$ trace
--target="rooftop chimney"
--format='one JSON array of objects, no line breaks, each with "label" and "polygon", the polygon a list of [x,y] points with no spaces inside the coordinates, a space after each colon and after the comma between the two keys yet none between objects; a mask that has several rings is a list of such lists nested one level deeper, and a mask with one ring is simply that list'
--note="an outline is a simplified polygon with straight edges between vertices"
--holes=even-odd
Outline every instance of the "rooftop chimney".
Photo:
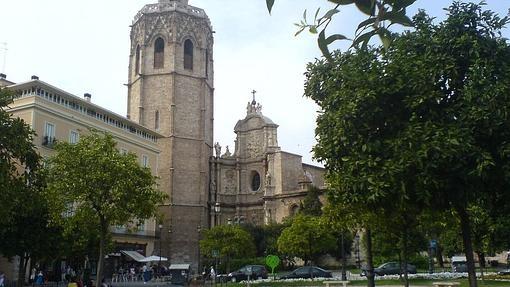
[{"label": "rooftop chimney", "polygon": [[31,78],[31,80],[39,80],[39,77],[35,75],[32,75]]},{"label": "rooftop chimney", "polygon": [[6,79],[6,74],[2,73],[0,73],[0,79]]},{"label": "rooftop chimney", "polygon": [[88,102],[91,102],[91,94],[89,93],[85,93],[84,95],[84,99]]}]

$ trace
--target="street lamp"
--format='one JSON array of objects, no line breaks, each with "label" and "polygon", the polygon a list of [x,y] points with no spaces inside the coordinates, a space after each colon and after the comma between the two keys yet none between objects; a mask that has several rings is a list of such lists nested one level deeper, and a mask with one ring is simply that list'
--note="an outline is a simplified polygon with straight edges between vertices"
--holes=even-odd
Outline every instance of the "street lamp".
[{"label": "street lamp", "polygon": [[216,202],[214,206],[215,218],[215,226],[220,224],[217,223],[219,223],[218,216],[221,210],[221,207],[219,202]]},{"label": "street lamp", "polygon": [[197,226],[198,240],[198,255],[197,270],[198,272],[196,273],[200,274],[201,269],[200,262],[201,257],[200,250],[200,246],[201,230],[201,225],[199,225]]},{"label": "street lamp", "polygon": [[161,269],[161,265],[162,245],[162,234],[163,224],[159,224],[158,226],[159,230],[159,256],[158,273],[157,271],[159,277]]},{"label": "street lamp", "polygon": [[357,267],[360,268],[361,268],[360,251],[360,237],[358,233],[357,232],[355,236],[356,242],[356,259]]}]

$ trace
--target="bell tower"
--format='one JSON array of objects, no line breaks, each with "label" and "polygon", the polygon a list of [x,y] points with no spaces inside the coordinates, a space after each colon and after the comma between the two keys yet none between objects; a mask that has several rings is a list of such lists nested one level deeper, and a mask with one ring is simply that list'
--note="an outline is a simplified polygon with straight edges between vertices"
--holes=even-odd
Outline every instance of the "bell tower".
[{"label": "bell tower", "polygon": [[158,143],[161,151],[158,163],[153,163],[158,165],[159,188],[170,196],[161,208],[164,218],[160,228],[156,227],[156,234],[160,234],[162,249],[161,255],[169,258],[172,263],[191,263],[195,270],[199,263],[199,230],[208,228],[208,215],[209,159],[212,155],[214,87],[213,82],[213,33],[210,21],[204,10],[188,5],[188,0],[159,0],[158,3],[145,5],[137,14],[133,21],[130,35],[131,43],[129,61],[128,86],[128,103],[127,114],[128,118],[160,133],[164,136]]}]

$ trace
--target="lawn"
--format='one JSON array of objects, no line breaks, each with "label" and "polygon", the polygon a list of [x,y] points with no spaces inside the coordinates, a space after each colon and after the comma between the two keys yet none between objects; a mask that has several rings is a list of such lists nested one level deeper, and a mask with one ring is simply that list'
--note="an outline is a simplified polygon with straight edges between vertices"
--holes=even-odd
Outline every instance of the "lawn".
[{"label": "lawn", "polygon": [[[295,286],[324,286],[323,281],[319,280],[315,281],[299,281],[289,282],[284,281],[262,282],[254,282],[249,285],[254,286],[264,287]],[[412,279],[410,282],[410,286],[432,286],[432,283],[438,281],[451,281],[460,282],[462,287],[469,287],[467,279],[445,280]],[[478,286],[481,287],[510,287],[510,281],[484,280],[478,280]],[[402,282],[398,280],[376,280],[376,286],[390,286],[403,286]],[[246,286],[246,283],[242,282],[243,283],[230,283],[216,284],[217,287],[224,286],[232,287],[241,286]],[[358,280],[356,281],[352,281],[348,286],[367,286],[367,280]]]}]

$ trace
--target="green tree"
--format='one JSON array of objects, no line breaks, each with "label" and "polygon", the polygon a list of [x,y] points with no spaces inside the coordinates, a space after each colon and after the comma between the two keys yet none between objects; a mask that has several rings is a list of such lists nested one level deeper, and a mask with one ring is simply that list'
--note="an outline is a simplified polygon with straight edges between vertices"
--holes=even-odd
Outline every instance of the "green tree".
[{"label": "green tree", "polygon": [[[476,200],[486,203],[493,197],[503,197],[508,189],[508,143],[510,138],[508,114],[510,91],[510,48],[499,32],[509,19],[501,18],[473,3],[463,4],[455,2],[448,10],[449,18],[436,26],[424,12],[415,17],[416,31],[405,33],[395,39],[389,49],[359,49],[342,54],[336,53],[332,62],[319,61],[308,68],[305,91],[322,109],[316,130],[318,144],[314,149],[316,158],[324,163],[328,171],[327,180],[344,204],[365,205],[362,210],[376,214],[380,211],[415,215],[418,207],[436,210],[453,210],[459,217],[464,249],[468,262],[470,286],[476,286],[472,244],[472,222],[468,210],[469,205]],[[408,216],[402,222],[413,223]]]},{"label": "green tree", "polygon": [[58,228],[48,223],[48,203],[41,193],[44,183],[44,176],[40,168],[40,157],[35,148],[33,140],[34,133],[28,124],[21,119],[13,117],[7,110],[15,95],[5,88],[0,88],[0,253],[9,258],[16,256],[20,256],[20,263],[18,277],[18,286],[22,286],[24,282],[24,272],[29,258],[43,258],[51,254],[54,246],[59,242],[58,237],[59,233]]},{"label": "green tree", "polygon": [[97,283],[102,281],[103,265],[111,227],[135,222],[157,216],[157,206],[163,202],[165,195],[156,189],[156,179],[151,173],[150,169],[142,167],[134,154],[123,155],[117,150],[115,139],[109,134],[92,131],[89,135],[83,136],[77,144],[59,143],[56,147],[56,154],[49,160],[47,193],[53,205],[53,218],[61,223],[65,223],[67,217],[86,218],[95,225],[99,232],[99,253],[97,273]]},{"label": "green tree", "polygon": [[19,191],[32,186],[38,181],[39,156],[32,141],[34,133],[28,124],[21,119],[13,117],[7,110],[9,104],[13,102],[14,94],[5,88],[0,88],[0,224],[5,220],[9,219],[9,215],[12,210],[16,208],[13,204],[15,198]]},{"label": "green tree", "polygon": [[200,247],[201,255],[207,258],[215,258],[216,255],[219,258],[224,258],[227,262],[227,272],[230,272],[230,259],[249,258],[254,257],[256,253],[256,247],[252,236],[248,232],[238,225],[219,225],[203,232],[203,240],[200,240]]},{"label": "green tree", "polygon": [[[325,57],[331,60],[331,57],[328,46],[335,41],[340,40],[348,40],[346,36],[340,34],[326,35],[326,30],[339,11],[339,6],[354,6],[362,13],[366,16],[366,19],[358,24],[353,41],[352,46],[356,46],[361,43],[363,46],[367,46],[372,37],[378,36],[386,49],[392,41],[392,36],[389,27],[396,24],[406,26],[413,26],[411,19],[406,14],[406,8],[413,4],[417,0],[327,0],[337,5],[320,16],[320,9],[316,10],[314,17],[311,23],[307,20],[307,11],[305,10],[303,14],[303,19],[297,24],[298,28],[297,35],[306,29],[313,34],[318,34],[318,45]],[[267,7],[270,13],[276,0],[266,0]]]},{"label": "green tree", "polygon": [[264,257],[270,254],[277,254],[277,246],[276,242],[281,233],[284,228],[289,225],[286,223],[272,223],[265,225],[241,224],[240,226],[250,234],[254,240],[256,247],[256,257]]},{"label": "green tree", "polygon": [[335,249],[336,241],[331,232],[324,224],[321,224],[319,217],[310,216],[298,214],[292,220],[292,224],[283,230],[281,235],[278,239],[277,244],[280,252],[286,255],[298,257],[309,263],[316,260],[319,256],[327,253]]},{"label": "green tree", "polygon": [[299,212],[305,215],[315,216],[319,216],[322,215],[322,204],[319,197],[321,192],[320,189],[314,186],[310,186],[308,189],[307,194],[303,200],[300,204],[300,207]]}]

